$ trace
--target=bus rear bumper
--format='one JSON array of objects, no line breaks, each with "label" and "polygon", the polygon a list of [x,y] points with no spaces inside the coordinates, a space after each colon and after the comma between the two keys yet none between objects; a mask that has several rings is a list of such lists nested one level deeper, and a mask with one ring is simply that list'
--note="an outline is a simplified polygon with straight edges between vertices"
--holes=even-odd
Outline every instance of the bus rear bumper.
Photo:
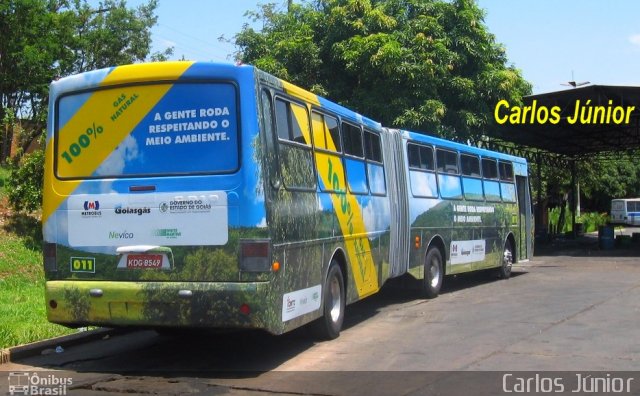
[{"label": "bus rear bumper", "polygon": [[255,328],[264,329],[277,335],[283,331],[280,319],[280,312],[268,298],[269,282],[250,282],[244,283],[222,282],[131,282],[66,280],[46,282],[45,290],[48,321],[72,327],[94,325],[111,327],[122,326],[149,327],[199,327],[222,328]]}]

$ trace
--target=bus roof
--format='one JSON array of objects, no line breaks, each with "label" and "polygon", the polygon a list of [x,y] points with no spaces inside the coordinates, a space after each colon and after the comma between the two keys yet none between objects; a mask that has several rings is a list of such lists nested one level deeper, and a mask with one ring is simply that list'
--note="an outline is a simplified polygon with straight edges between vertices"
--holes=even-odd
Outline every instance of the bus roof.
[{"label": "bus roof", "polygon": [[434,145],[471,154],[475,154],[484,157],[489,157],[520,163],[524,163],[528,162],[524,158],[485,149],[450,141],[421,133],[404,130],[400,130],[400,132],[405,139]]},{"label": "bus roof", "polygon": [[305,89],[288,82],[280,79],[268,73],[256,68],[257,77],[271,85],[280,86],[288,93],[298,97],[303,98],[309,102],[315,104],[321,109],[331,112],[353,122],[361,123],[366,127],[379,131],[383,127],[380,123],[358,113],[321,96],[315,94]]},{"label": "bus roof", "polygon": [[173,61],[169,62],[154,62],[133,64],[94,70],[62,78],[51,83],[51,93],[57,95],[68,92],[120,84],[154,82],[165,80],[174,80],[203,79],[210,78],[214,75],[219,78],[236,78],[247,73],[252,73],[253,66],[244,66],[227,63],[197,62],[189,61]]}]

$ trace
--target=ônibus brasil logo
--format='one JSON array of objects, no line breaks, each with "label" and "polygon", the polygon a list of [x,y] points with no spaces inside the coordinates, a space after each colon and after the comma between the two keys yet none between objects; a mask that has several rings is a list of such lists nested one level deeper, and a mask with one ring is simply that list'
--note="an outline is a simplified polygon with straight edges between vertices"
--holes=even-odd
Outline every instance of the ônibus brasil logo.
[{"label": "\u00f4nibus brasil logo", "polygon": [[10,395],[66,395],[68,391],[68,386],[73,385],[73,379],[69,377],[60,377],[56,374],[50,374],[46,375],[42,374],[25,372],[11,372],[8,374],[9,392]]}]

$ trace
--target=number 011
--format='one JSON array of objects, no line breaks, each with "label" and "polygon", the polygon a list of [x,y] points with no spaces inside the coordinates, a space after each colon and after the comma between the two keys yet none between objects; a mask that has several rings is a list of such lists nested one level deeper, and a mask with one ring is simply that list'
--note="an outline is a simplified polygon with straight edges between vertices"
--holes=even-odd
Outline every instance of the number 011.
[{"label": "number 011", "polygon": [[86,272],[95,273],[95,258],[79,257],[71,257],[71,272]]}]

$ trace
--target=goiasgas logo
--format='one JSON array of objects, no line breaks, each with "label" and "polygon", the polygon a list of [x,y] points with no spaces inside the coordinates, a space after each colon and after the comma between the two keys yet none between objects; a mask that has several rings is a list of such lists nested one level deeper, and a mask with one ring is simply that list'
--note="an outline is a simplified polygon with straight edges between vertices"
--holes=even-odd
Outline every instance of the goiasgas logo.
[{"label": "goiasgas logo", "polygon": [[140,216],[144,214],[150,214],[152,210],[148,207],[127,207],[117,206],[115,209],[115,213],[119,215],[123,214],[126,215],[136,215]]},{"label": "goiasgas logo", "polygon": [[84,209],[81,214],[84,217],[100,217],[102,214],[100,210],[100,202],[97,200],[93,201],[84,201],[83,208]]},{"label": "goiasgas logo", "polygon": [[53,374],[46,374],[34,372],[33,373],[25,372],[11,372],[8,374],[9,394],[13,395],[19,394],[24,395],[66,395],[68,391],[68,387],[74,383],[72,377],[64,377]]}]

